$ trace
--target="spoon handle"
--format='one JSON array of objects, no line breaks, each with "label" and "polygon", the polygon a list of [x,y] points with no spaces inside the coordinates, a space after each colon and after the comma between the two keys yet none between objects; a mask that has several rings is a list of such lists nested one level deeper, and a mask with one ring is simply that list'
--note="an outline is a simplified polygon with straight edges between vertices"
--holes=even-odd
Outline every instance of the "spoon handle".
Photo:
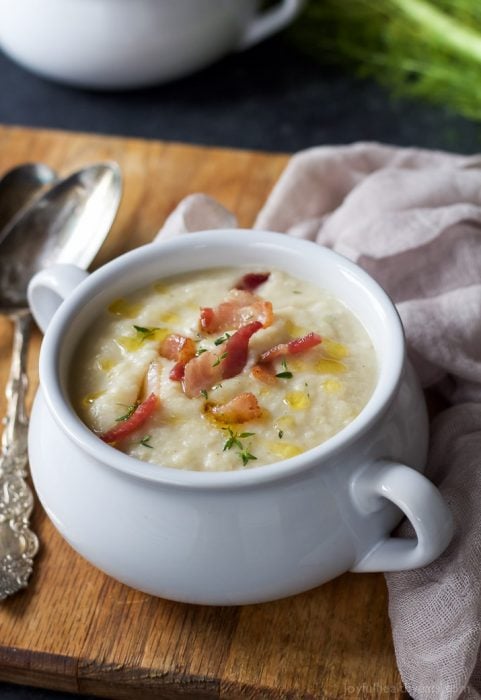
[{"label": "spoon handle", "polygon": [[1,444],[0,461],[0,601],[26,586],[33,567],[33,557],[38,549],[38,538],[29,528],[29,518],[33,505],[33,495],[25,480],[27,473],[27,440],[28,420],[25,402],[28,380],[26,369],[27,349],[31,326],[31,317],[29,312],[23,310],[11,315],[14,325],[14,334],[12,358],[10,373],[6,388],[7,409]]}]

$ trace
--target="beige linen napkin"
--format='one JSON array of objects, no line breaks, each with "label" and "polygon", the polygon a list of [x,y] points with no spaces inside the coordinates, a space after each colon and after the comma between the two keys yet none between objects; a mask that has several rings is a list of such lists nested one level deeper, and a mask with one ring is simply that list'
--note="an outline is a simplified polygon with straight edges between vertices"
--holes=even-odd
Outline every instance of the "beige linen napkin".
[{"label": "beige linen napkin", "polygon": [[[293,156],[258,217],[254,226],[312,240],[330,247],[357,262],[382,284],[394,300],[405,325],[409,351],[424,386],[433,388],[453,404],[433,421],[427,475],[439,486],[452,511],[456,525],[456,535],[445,553],[433,564],[415,571],[388,574],[389,607],[398,666],[407,690],[417,700],[450,700],[456,698],[481,698],[481,507],[477,504],[481,496],[481,158],[414,149],[403,149],[372,143],[361,143],[347,146],[313,148]],[[190,195],[170,217],[159,235],[163,238],[207,228],[232,227],[235,223],[231,213],[205,195]]]}]

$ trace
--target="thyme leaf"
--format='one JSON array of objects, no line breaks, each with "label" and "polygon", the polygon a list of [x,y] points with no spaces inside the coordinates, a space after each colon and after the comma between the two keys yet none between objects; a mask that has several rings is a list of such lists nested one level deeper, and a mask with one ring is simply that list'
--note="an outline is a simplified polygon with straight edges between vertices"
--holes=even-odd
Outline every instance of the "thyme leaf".
[{"label": "thyme leaf", "polygon": [[240,456],[242,460],[244,466],[246,466],[249,461],[252,460],[257,460],[257,457],[256,457],[246,450],[243,450],[240,454]]},{"label": "thyme leaf", "polygon": [[152,449],[153,449],[153,446],[149,444],[147,443],[149,443],[151,439],[151,435],[146,435],[140,440],[139,444],[147,448]]},{"label": "thyme leaf", "polygon": [[290,379],[294,376],[292,372],[288,370],[287,364],[285,359],[281,362],[283,369],[284,370],[274,375],[278,378],[286,379]]},{"label": "thyme leaf", "polygon": [[127,408],[126,413],[115,419],[117,423],[118,422],[125,421],[129,419],[139,406],[140,402],[136,400],[136,402],[125,407]]},{"label": "thyme leaf", "polygon": [[140,337],[142,342],[147,339],[151,338],[155,335],[156,331],[161,330],[157,327],[144,327],[135,325],[133,326],[137,333]]},{"label": "thyme leaf", "polygon": [[222,360],[224,360],[228,355],[228,353],[226,352],[222,353],[213,364],[212,367],[218,366]]},{"label": "thyme leaf", "polygon": [[214,341],[214,345],[217,346],[222,344],[228,340],[230,338],[230,334],[226,332],[224,335],[218,338]]}]

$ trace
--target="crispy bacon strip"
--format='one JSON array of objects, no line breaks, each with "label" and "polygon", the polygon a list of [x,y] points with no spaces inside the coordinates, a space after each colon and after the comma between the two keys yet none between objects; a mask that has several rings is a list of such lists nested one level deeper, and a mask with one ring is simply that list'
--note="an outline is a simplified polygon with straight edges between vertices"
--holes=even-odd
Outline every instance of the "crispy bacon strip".
[{"label": "crispy bacon strip", "polygon": [[238,290],[243,290],[247,291],[252,292],[259,286],[268,280],[270,276],[269,272],[265,273],[248,273],[241,278],[235,285],[234,288]]},{"label": "crispy bacon strip", "polygon": [[200,308],[199,329],[206,333],[222,332],[226,330],[237,329],[251,322],[258,321],[266,328],[273,323],[273,314],[272,303],[256,296],[252,292],[233,288],[229,293],[225,301],[215,308],[207,307]]},{"label": "crispy bacon strip", "polygon": [[109,430],[99,435],[102,440],[107,443],[115,443],[128,437],[143,425],[147,420],[155,411],[159,402],[158,396],[152,392],[135,410],[128,419],[120,422]]},{"label": "crispy bacon strip", "polygon": [[264,326],[259,320],[242,327],[228,339],[224,346],[225,348],[224,352],[225,356],[221,363],[222,369],[222,378],[227,379],[240,374],[246,365],[248,354],[248,344],[251,336]]},{"label": "crispy bacon strip", "polygon": [[217,421],[227,424],[234,424],[247,422],[262,417],[262,410],[254,394],[247,391],[236,396],[225,404],[219,405],[210,405],[207,410],[214,416]]},{"label": "crispy bacon strip", "polygon": [[201,391],[209,389],[217,383],[223,380],[240,374],[244,368],[248,358],[248,344],[252,335],[263,327],[261,322],[257,321],[241,328],[226,341],[217,352],[208,351],[192,359],[186,364],[183,381],[183,387],[185,394],[191,398],[199,395]]},{"label": "crispy bacon strip", "polygon": [[188,362],[196,355],[196,346],[194,341],[190,338],[177,334],[169,334],[161,343],[159,349],[159,354],[168,359],[176,361],[169,374],[170,379],[177,381],[181,381],[184,375],[185,367]]},{"label": "crispy bacon strip", "polygon": [[304,336],[285,343],[278,344],[260,355],[259,362],[262,363],[268,363],[277,358],[302,353],[316,346],[322,342],[322,338],[317,333],[311,332]]}]

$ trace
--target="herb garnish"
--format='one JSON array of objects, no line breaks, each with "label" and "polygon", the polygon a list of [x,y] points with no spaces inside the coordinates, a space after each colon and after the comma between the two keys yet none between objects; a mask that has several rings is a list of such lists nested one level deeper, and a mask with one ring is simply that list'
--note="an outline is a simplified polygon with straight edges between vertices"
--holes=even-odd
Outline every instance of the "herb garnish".
[{"label": "herb garnish", "polygon": [[288,370],[287,364],[285,359],[281,362],[283,369],[284,370],[274,376],[278,377],[276,378],[289,379],[293,377],[293,376],[292,372]]},{"label": "herb garnish", "polygon": [[195,354],[195,356],[199,356],[204,353],[208,351],[207,350],[206,348],[199,348]]},{"label": "herb garnish", "polygon": [[230,334],[226,332],[224,335],[218,338],[214,341],[214,345],[217,346],[222,344],[228,340],[230,338]]},{"label": "herb garnish", "polygon": [[129,419],[139,406],[140,402],[136,400],[136,402],[125,407],[127,409],[125,414],[115,419],[117,423],[118,422],[125,421]]},{"label": "herb garnish", "polygon": [[279,430],[278,435],[279,439],[282,439],[284,432],[283,430]]},{"label": "herb garnish", "polygon": [[151,435],[146,435],[140,440],[139,444],[147,448],[152,449],[153,449],[153,446],[149,444],[147,443],[149,443],[151,439]]},{"label": "herb garnish", "polygon": [[246,466],[249,461],[252,460],[257,460],[257,458],[246,450],[245,450],[240,453],[240,454],[243,464],[243,466]]},{"label": "herb garnish", "polygon": [[244,432],[239,434],[235,432],[230,428],[223,428],[228,432],[229,436],[223,447],[223,451],[229,450],[236,446],[239,450],[239,456],[241,459],[244,466],[246,466],[249,461],[254,460],[258,459],[247,450],[242,443],[241,440],[255,435],[255,433],[249,432]]},{"label": "herb garnish", "polygon": [[135,325],[133,326],[137,333],[140,337],[142,342],[147,339],[151,338],[155,335],[156,331],[161,330],[157,327],[143,327]]},{"label": "herb garnish", "polygon": [[208,398],[208,394],[207,390],[204,389],[200,391],[200,393],[204,398],[205,399],[207,400]]},{"label": "herb garnish", "polygon": [[215,362],[213,363],[212,367],[218,366],[222,360],[224,360],[228,355],[227,351],[226,353],[225,351],[223,354],[219,356]]}]

